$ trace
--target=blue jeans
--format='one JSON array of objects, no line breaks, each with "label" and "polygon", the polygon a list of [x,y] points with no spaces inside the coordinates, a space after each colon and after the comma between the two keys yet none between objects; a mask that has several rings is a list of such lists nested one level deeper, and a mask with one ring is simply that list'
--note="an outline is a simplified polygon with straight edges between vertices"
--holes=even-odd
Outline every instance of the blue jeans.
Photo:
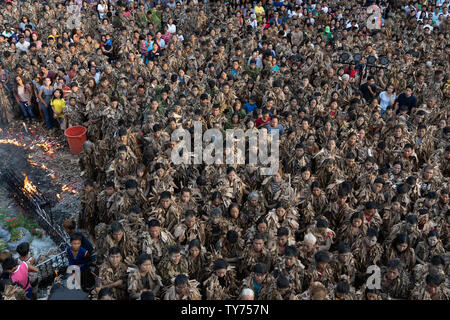
[{"label": "blue jeans", "polygon": [[26,293],[26,297],[31,300],[33,300],[32,290],[33,290],[31,286],[30,288],[25,291]]},{"label": "blue jeans", "polygon": [[46,125],[48,129],[52,129],[53,127],[53,111],[50,105],[47,107],[41,102],[40,101],[40,105],[44,113],[44,114]]},{"label": "blue jeans", "polygon": [[35,119],[34,114],[32,110],[32,106],[27,104],[26,102],[20,102],[19,104],[22,111],[26,120],[33,120]]}]

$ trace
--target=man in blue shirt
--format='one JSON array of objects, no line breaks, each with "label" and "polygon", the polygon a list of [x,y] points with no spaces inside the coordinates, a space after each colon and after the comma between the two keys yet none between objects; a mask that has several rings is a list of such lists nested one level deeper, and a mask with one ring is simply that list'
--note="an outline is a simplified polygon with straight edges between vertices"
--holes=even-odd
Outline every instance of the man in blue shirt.
[{"label": "man in blue shirt", "polygon": [[87,250],[92,260],[90,261],[94,262],[95,261],[94,248],[90,241],[84,236],[84,234],[77,230],[76,229],[76,224],[74,220],[72,219],[67,219],[66,221],[65,219],[63,226],[66,233],[70,236],[75,233],[80,233],[82,237],[81,242],[81,247],[82,247]]},{"label": "man in blue shirt", "polygon": [[277,129],[279,130],[279,134],[282,135],[284,132],[284,128],[280,123],[279,125],[279,120],[278,116],[274,115],[271,119],[270,124],[265,125],[264,127],[267,128],[267,132],[270,134],[272,129]]},{"label": "man in blue shirt", "polygon": [[244,104],[243,109],[245,110],[246,114],[252,113],[254,110],[258,108],[258,106],[256,104],[256,98],[253,96],[251,96],[248,102]]},{"label": "man in blue shirt", "polygon": [[278,12],[275,12],[274,15],[274,17],[269,20],[269,23],[275,23],[275,25],[280,26],[282,24],[282,20],[279,16]]}]

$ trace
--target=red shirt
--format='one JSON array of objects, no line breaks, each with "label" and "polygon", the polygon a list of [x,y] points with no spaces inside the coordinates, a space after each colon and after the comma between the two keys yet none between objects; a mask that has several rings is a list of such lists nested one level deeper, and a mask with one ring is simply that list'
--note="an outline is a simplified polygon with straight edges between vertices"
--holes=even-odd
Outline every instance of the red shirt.
[{"label": "red shirt", "polygon": [[359,71],[357,69],[349,70],[349,68],[348,66],[345,70],[345,72],[347,75],[348,73],[350,77],[353,78],[357,75],[355,74]]},{"label": "red shirt", "polygon": [[265,122],[262,118],[258,118],[255,123],[256,127],[259,128],[259,127],[268,123],[271,121],[271,117],[269,116]]}]

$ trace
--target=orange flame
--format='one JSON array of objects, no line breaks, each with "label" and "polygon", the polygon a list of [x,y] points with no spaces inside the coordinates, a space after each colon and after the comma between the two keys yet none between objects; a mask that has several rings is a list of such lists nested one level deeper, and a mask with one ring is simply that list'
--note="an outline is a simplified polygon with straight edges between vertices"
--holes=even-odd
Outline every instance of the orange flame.
[{"label": "orange flame", "polygon": [[51,145],[48,142],[44,141],[44,142],[40,144],[36,144],[41,147],[47,152],[51,149]]},{"label": "orange flame", "polygon": [[70,192],[75,194],[78,192],[72,188],[68,186],[68,184],[64,185],[61,188],[62,191],[65,192]]},{"label": "orange flame", "polygon": [[33,195],[34,194],[37,192],[37,188],[36,187],[28,178],[26,174],[23,174],[24,178],[25,176],[23,190],[28,192],[29,193]]},{"label": "orange flame", "polygon": [[38,166],[39,164],[38,163],[33,161],[29,159],[27,161],[33,166]]},{"label": "orange flame", "polygon": [[19,144],[21,143],[13,139],[0,139],[0,143],[3,144],[10,144],[18,146],[22,146],[22,144]]}]

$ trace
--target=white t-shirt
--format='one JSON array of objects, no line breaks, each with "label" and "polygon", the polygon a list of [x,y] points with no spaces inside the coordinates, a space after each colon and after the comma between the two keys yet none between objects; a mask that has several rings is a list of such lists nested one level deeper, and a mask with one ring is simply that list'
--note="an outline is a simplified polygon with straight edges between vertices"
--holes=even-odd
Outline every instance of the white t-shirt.
[{"label": "white t-shirt", "polygon": [[165,48],[166,44],[165,45],[165,40],[162,38],[161,38],[158,43],[158,45],[159,45],[161,49]]},{"label": "white t-shirt", "polygon": [[176,33],[176,25],[174,24],[171,25],[167,24],[168,28],[168,32],[174,34],[172,33]]},{"label": "white t-shirt", "polygon": [[22,51],[27,52],[28,52],[28,49],[30,45],[30,43],[26,41],[25,40],[23,44],[19,42],[16,43],[16,48]]},{"label": "white t-shirt", "polygon": [[388,96],[386,91],[384,91],[380,93],[380,106],[383,111],[387,110],[386,109],[390,104],[391,99],[396,99],[396,96],[393,92],[391,96]]},{"label": "white t-shirt", "polygon": [[97,9],[100,13],[104,13],[106,12],[108,7],[107,6],[106,4],[99,4],[97,5]]}]

